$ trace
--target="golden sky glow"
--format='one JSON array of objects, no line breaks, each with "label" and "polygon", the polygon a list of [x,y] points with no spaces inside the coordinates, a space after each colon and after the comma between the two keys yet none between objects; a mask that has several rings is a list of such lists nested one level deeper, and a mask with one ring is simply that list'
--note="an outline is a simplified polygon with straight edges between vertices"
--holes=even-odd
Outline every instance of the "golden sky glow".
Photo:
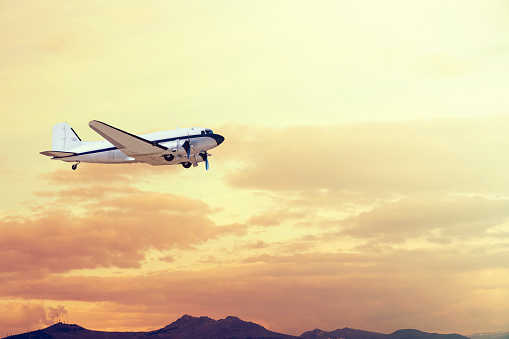
[{"label": "golden sky glow", "polygon": [[[509,6],[507,1],[249,1],[7,1],[0,2],[0,103],[2,118],[0,165],[2,192],[0,218],[0,336],[46,327],[59,318],[91,329],[125,331],[160,329],[184,314],[222,318],[232,315],[261,324],[274,331],[297,335],[307,330],[349,327],[387,333],[403,328],[466,334],[490,330],[509,330],[509,64]],[[81,164],[76,172],[66,163],[52,161],[38,153],[51,148],[51,125],[67,121],[84,141],[102,139],[86,125],[94,118],[136,134],[189,126],[209,127],[227,139],[213,154],[210,171],[197,168]]]}]

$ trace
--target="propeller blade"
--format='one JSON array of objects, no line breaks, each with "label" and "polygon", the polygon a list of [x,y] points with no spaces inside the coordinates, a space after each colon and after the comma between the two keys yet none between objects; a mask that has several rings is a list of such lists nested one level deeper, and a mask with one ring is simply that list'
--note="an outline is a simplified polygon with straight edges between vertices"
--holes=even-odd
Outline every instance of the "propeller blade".
[{"label": "propeller blade", "polygon": [[208,155],[206,152],[203,152],[199,153],[199,154],[205,162],[206,168],[206,170],[209,170],[209,166]]},{"label": "propeller blade", "polygon": [[191,149],[190,144],[188,140],[186,140],[182,145],[182,146],[186,152],[187,154],[187,159],[191,158],[190,157],[190,151]]}]

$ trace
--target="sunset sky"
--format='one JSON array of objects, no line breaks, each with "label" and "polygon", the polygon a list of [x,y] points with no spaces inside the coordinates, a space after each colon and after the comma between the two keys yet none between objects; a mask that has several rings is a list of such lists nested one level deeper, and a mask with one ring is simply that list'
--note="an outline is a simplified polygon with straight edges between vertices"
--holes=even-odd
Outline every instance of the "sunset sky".
[{"label": "sunset sky", "polygon": [[[408,327],[430,332],[467,334],[509,328],[509,3],[504,0],[369,1],[361,0],[308,1],[292,0],[128,1],[0,0],[0,103],[2,122],[0,165],[2,191],[0,217],[0,337],[46,327],[60,320],[96,330],[135,331],[160,329],[185,314],[220,319],[230,315],[261,324],[271,330],[295,335],[317,328],[329,330],[346,327],[386,333]],[[67,121],[83,140],[102,140],[87,124],[96,119],[135,134],[193,126],[207,127],[224,136],[226,141],[212,153],[210,170],[173,166],[80,164],[78,169],[38,154],[51,148],[51,125]]]}]

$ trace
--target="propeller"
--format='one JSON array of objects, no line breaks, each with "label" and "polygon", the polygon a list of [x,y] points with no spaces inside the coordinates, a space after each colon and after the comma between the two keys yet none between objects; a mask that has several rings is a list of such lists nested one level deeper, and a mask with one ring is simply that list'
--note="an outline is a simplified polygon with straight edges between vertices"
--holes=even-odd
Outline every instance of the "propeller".
[{"label": "propeller", "polygon": [[205,162],[206,168],[206,170],[209,170],[209,165],[208,156],[207,152],[203,152],[199,153],[199,154]]},{"label": "propeller", "polygon": [[182,146],[186,152],[187,154],[187,159],[191,158],[190,157],[190,153],[191,147],[189,141],[190,140],[186,140],[182,145]]}]

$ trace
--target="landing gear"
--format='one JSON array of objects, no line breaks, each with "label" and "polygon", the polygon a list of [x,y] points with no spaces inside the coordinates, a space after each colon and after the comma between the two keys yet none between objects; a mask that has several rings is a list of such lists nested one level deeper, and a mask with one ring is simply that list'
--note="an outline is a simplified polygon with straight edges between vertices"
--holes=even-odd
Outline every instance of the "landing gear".
[{"label": "landing gear", "polygon": [[76,170],[78,165],[80,162],[81,161],[77,161],[76,163],[72,165],[72,170]]},{"label": "landing gear", "polygon": [[167,161],[172,162],[170,161],[174,160],[175,156],[171,154],[166,154],[168,155],[164,155],[164,159]]},{"label": "landing gear", "polygon": [[183,165],[182,166],[185,168],[190,168],[192,164],[191,162],[185,162],[181,164]]}]

